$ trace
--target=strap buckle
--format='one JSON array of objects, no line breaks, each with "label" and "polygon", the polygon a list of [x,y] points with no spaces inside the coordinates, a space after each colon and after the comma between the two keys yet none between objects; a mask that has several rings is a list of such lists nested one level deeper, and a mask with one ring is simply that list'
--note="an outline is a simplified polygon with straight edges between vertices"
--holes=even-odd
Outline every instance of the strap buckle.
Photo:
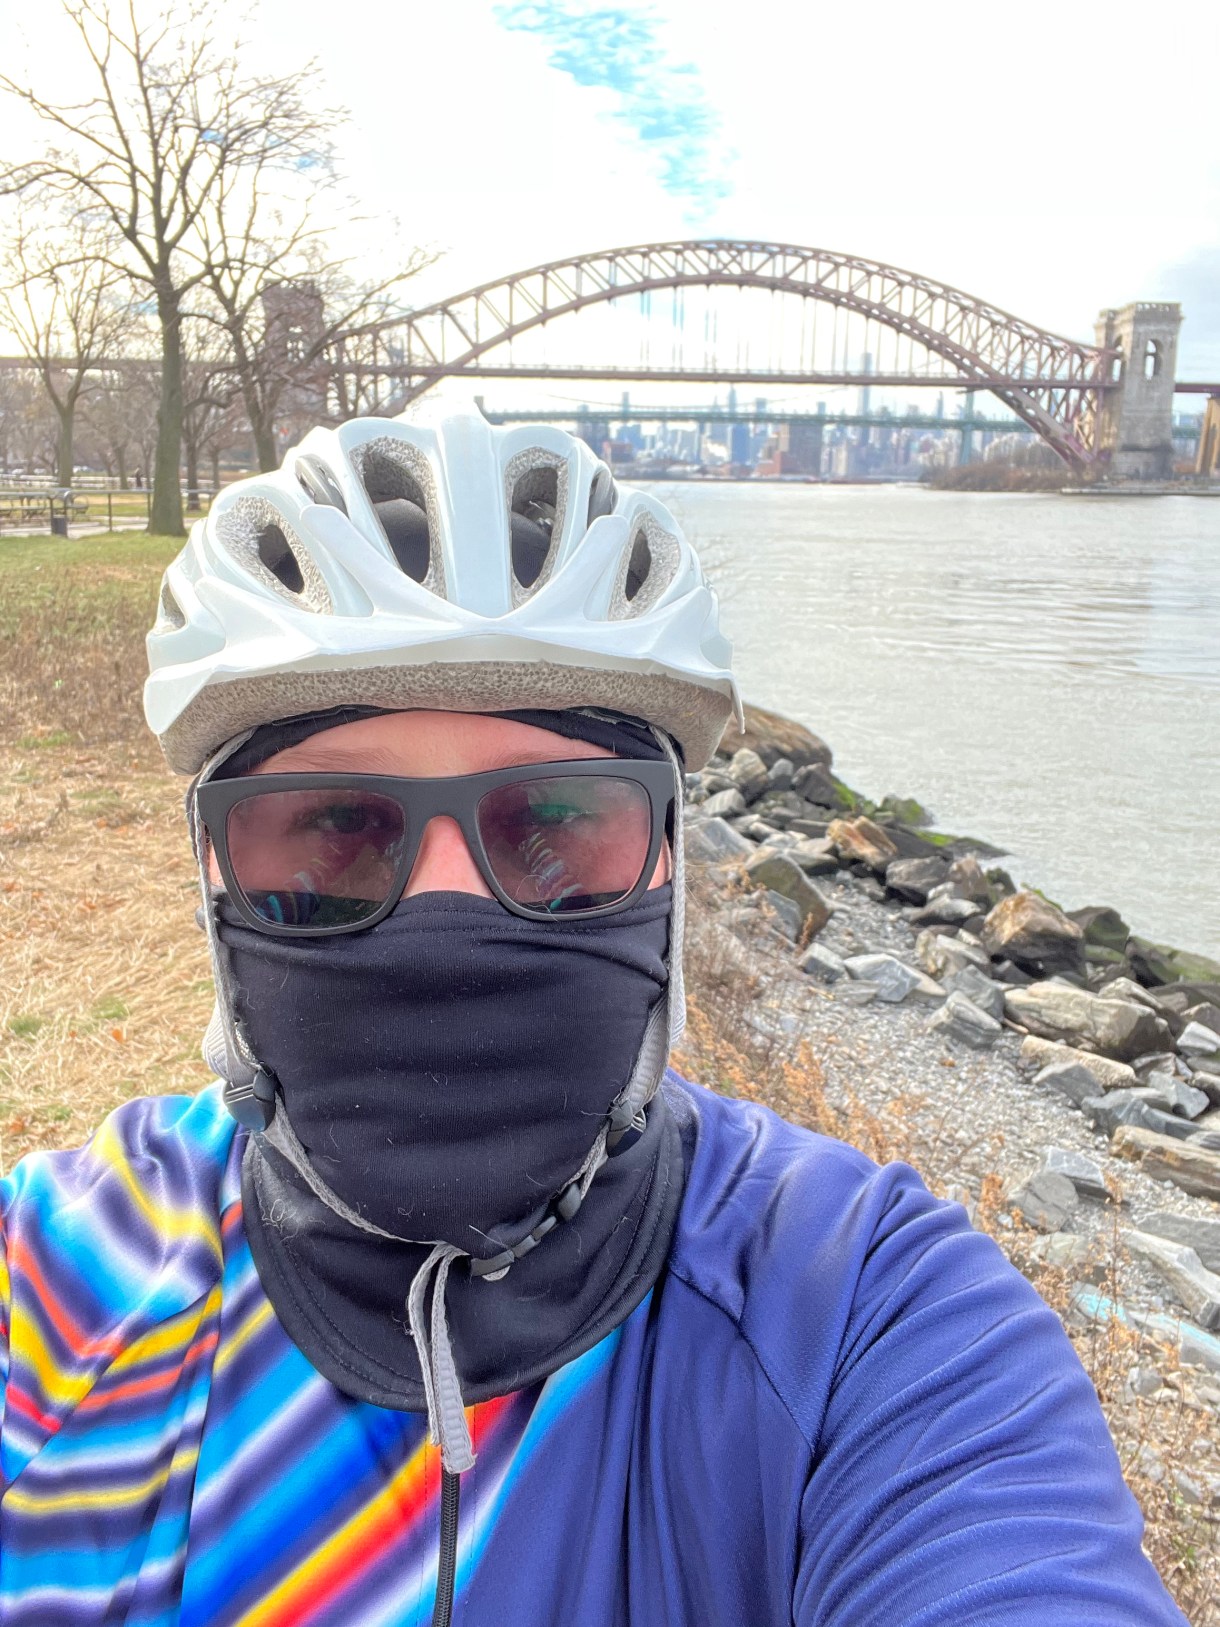
[{"label": "strap buckle", "polygon": [[471,1258],[470,1271],[472,1276],[492,1280],[500,1279],[516,1261],[530,1252],[561,1222],[567,1222],[575,1217],[583,1201],[580,1180],[573,1180],[552,1201],[542,1220],[520,1242],[488,1260]]}]

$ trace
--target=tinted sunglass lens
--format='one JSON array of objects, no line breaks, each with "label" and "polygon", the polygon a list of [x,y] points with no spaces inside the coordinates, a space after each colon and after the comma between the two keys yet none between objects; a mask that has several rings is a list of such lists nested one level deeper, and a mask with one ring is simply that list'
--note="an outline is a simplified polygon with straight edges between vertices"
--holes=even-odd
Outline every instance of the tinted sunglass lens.
[{"label": "tinted sunglass lens", "polygon": [[476,815],[480,836],[493,876],[505,895],[526,909],[544,915],[571,913],[610,905],[627,896],[641,878],[651,842],[651,803],[646,789],[636,781],[600,775],[529,779],[497,788],[480,799]]},{"label": "tinted sunglass lens", "polygon": [[227,816],[226,835],[229,859],[235,882],[249,906],[269,925],[316,931],[329,927],[357,925],[373,916],[390,895],[406,838],[402,808],[392,799],[354,787],[254,793],[235,804]]}]

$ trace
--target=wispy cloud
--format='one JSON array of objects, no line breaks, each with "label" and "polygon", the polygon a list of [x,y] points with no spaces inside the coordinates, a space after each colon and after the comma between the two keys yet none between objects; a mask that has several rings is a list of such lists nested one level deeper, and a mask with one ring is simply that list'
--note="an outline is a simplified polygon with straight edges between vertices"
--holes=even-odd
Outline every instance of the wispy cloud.
[{"label": "wispy cloud", "polygon": [[621,101],[613,116],[656,151],[663,188],[703,210],[727,196],[731,188],[723,173],[725,154],[718,141],[722,121],[705,97],[694,64],[672,61],[660,41],[652,8],[584,5],[575,10],[571,0],[512,0],[494,7],[495,19],[507,30],[535,34],[550,43],[549,63],[582,86],[612,90]]}]

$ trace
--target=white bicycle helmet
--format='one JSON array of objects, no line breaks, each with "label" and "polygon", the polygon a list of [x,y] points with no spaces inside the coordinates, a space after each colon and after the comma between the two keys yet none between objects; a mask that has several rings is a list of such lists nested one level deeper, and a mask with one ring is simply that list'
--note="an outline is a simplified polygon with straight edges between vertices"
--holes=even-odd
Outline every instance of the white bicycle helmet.
[{"label": "white bicycle helmet", "polygon": [[643,719],[676,740],[690,770],[706,763],[740,700],[729,668],[730,646],[718,629],[717,602],[688,543],[662,503],[619,484],[583,442],[554,427],[492,427],[477,410],[430,403],[397,419],[366,418],[311,432],[275,472],[236,482],[220,494],[164,577],[157,621],[147,640],[150,674],[143,692],[147,719],[173,769],[193,774],[216,749],[245,730],[276,719],[349,704],[477,712],[597,706]]}]

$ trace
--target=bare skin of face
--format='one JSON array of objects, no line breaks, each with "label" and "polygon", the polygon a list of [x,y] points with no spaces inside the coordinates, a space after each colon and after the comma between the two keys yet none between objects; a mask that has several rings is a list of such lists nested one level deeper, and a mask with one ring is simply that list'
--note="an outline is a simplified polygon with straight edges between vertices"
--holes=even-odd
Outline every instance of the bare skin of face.
[{"label": "bare skin of face", "polygon": [[[584,741],[558,737],[554,733],[513,720],[453,712],[411,711],[364,719],[322,731],[266,760],[253,773],[350,772],[421,778],[447,777],[518,765],[613,756],[609,750]],[[432,891],[449,891],[491,897],[457,822],[446,816],[437,816],[426,827],[403,897]],[[652,889],[671,877],[670,852],[665,842],[649,885]],[[213,858],[208,869],[211,881],[219,886],[220,877]]]}]

